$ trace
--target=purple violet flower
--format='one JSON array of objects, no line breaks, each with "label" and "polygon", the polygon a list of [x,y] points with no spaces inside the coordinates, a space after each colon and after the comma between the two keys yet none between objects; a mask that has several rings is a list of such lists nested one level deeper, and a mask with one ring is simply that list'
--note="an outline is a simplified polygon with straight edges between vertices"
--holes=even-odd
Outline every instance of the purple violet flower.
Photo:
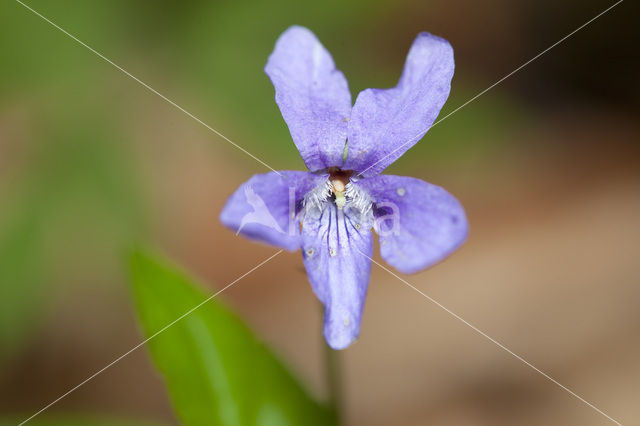
[{"label": "purple violet flower", "polygon": [[454,68],[453,49],[446,40],[424,32],[417,36],[408,54],[402,75],[396,87],[388,89],[366,89],[359,94],[353,107],[346,79],[336,67],[331,56],[310,30],[294,25],[280,36],[265,68],[275,88],[275,98],[293,139],[309,171],[284,171],[255,175],[231,196],[220,215],[223,224],[247,237],[292,251],[302,249],[304,264],[313,290],[325,307],[324,334],[327,343],[334,349],[346,349],[359,335],[362,313],[370,275],[374,230],[379,234],[381,257],[402,273],[413,273],[429,267],[445,258],[464,242],[469,228],[460,202],[443,189],[415,178],[379,174],[425,135],[449,95]]}]

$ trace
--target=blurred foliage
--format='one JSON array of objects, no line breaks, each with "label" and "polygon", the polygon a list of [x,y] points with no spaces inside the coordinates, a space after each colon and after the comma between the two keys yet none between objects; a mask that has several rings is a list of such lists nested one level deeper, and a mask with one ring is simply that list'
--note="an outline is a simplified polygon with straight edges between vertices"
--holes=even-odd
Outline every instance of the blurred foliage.
[{"label": "blurred foliage", "polygon": [[[101,85],[101,74],[95,70],[95,57],[60,33],[15,2],[3,2],[0,6],[2,16],[16,19],[4,19],[0,29],[0,49],[5,53],[0,90],[3,96],[0,111],[27,107],[29,114],[22,123],[29,127],[19,132],[23,140],[10,140],[9,154],[14,154],[1,173],[0,194],[2,198],[0,219],[0,358],[7,358],[17,351],[38,322],[38,314],[45,315],[44,302],[55,294],[49,286],[57,281],[52,277],[62,277],[67,286],[74,282],[92,285],[101,281],[95,277],[112,277],[115,273],[105,270],[105,258],[117,259],[120,248],[143,229],[140,197],[137,189],[134,169],[118,112],[117,93]],[[72,15],[86,22],[96,18],[99,10],[85,16],[81,8]],[[100,25],[91,26],[97,32]]]},{"label": "blurred foliage", "polygon": [[117,250],[142,230],[141,206],[132,183],[133,172],[120,144],[122,138],[111,123],[101,121],[101,109],[77,106],[59,111],[49,111],[48,117],[40,122],[41,128],[33,130],[37,136],[30,142],[34,152],[24,161],[29,163],[29,172],[17,171],[9,179],[13,183],[5,196],[6,203],[0,223],[0,280],[2,284],[2,294],[0,298],[0,338],[3,343],[0,354],[3,358],[16,350],[32,325],[37,323],[34,315],[41,311],[43,300],[53,295],[48,286],[54,276],[64,276],[68,282],[81,281],[86,285],[100,281],[86,278],[90,274],[108,275],[108,271],[102,271],[104,263],[103,256],[117,258]]},{"label": "blurred foliage", "polygon": [[29,212],[23,212],[18,217],[14,218],[0,236],[0,268],[2,291],[0,302],[0,362],[19,346],[27,331],[34,325],[36,313],[42,308],[41,303],[43,299],[40,295],[42,291],[42,272],[38,266],[42,264],[42,248],[39,236],[42,231],[41,224],[37,216]]},{"label": "blurred foliage", "polygon": [[147,343],[157,367],[165,377],[177,414],[185,426],[218,424],[231,425],[323,425],[332,424],[331,412],[313,400],[279,361],[251,332],[236,315],[216,300],[205,301],[210,298],[183,273],[152,256],[139,251],[132,256],[132,281],[136,304],[145,335],[152,340]]},{"label": "blurred foliage", "polygon": [[[31,426],[115,426],[160,426],[159,424],[146,421],[130,420],[109,417],[101,418],[94,416],[85,416],[76,414],[67,416],[57,415],[44,415],[36,417],[27,423]],[[25,420],[24,416],[11,418],[0,419],[0,426],[14,426]]]}]

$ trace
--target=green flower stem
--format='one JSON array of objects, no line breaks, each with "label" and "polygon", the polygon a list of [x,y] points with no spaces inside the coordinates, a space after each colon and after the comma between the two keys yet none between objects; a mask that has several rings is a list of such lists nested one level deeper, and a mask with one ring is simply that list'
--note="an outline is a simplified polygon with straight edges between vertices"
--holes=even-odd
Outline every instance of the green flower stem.
[{"label": "green flower stem", "polygon": [[341,375],[340,360],[340,351],[333,350],[327,343],[323,341],[323,345],[325,349],[325,356],[328,391],[328,398],[329,408],[331,409],[335,425],[338,426],[342,424],[343,406],[343,399]]}]

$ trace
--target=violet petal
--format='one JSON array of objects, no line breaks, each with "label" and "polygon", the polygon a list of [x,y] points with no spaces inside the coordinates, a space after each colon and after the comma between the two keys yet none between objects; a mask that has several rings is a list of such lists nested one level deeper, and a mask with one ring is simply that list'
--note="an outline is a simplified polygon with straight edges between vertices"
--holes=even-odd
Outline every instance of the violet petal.
[{"label": "violet petal", "polygon": [[255,175],[248,181],[241,185],[227,201],[220,215],[220,221],[229,228],[249,238],[292,251],[300,249],[300,233],[298,213],[301,207],[302,201],[307,192],[324,182],[327,178],[302,171],[281,171]]},{"label": "violet petal", "polygon": [[396,87],[389,89],[366,89],[359,94],[354,105],[349,123],[348,136],[349,146],[347,160],[343,168],[357,171],[364,177],[370,177],[380,173],[417,142],[429,129],[439,113],[449,94],[454,68],[453,49],[446,40],[424,32],[417,36],[408,54],[402,75]]},{"label": "violet petal", "polygon": [[303,246],[303,259],[312,288],[325,307],[324,334],[327,343],[334,349],[343,349],[350,345],[359,336],[362,313],[370,275],[373,240],[370,223],[360,223],[355,214],[350,216],[348,209],[339,210],[333,202],[327,202],[320,208],[313,209],[307,212],[303,220],[302,234]]},{"label": "violet petal", "polygon": [[454,251],[465,241],[468,231],[468,225],[464,209],[456,198],[440,187],[415,178],[389,175],[381,175],[359,181],[357,185],[369,193],[374,200],[374,213],[376,217],[376,230],[379,234],[381,256],[389,264],[403,273],[414,273],[429,267],[442,260]]},{"label": "violet petal", "polygon": [[335,166],[340,167],[343,163],[343,154],[346,141],[348,122],[352,106],[347,81],[342,73],[336,68],[332,57],[311,31],[303,27],[293,26],[284,32],[278,40],[265,68],[275,88],[275,98],[284,119],[288,126],[293,139],[307,167],[312,172]]}]

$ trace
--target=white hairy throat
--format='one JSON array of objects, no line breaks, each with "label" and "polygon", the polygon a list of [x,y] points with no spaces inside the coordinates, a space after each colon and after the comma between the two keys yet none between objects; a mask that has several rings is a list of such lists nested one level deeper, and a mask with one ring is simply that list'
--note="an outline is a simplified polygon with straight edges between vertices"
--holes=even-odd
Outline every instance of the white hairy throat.
[{"label": "white hairy throat", "polygon": [[316,209],[322,211],[327,203],[333,203],[340,210],[346,209],[362,216],[368,216],[371,212],[373,201],[369,194],[357,185],[357,179],[353,177],[354,173],[349,170],[343,170],[333,167],[328,170],[329,174],[325,182],[308,192],[304,198],[303,203],[303,212],[306,213]]}]

